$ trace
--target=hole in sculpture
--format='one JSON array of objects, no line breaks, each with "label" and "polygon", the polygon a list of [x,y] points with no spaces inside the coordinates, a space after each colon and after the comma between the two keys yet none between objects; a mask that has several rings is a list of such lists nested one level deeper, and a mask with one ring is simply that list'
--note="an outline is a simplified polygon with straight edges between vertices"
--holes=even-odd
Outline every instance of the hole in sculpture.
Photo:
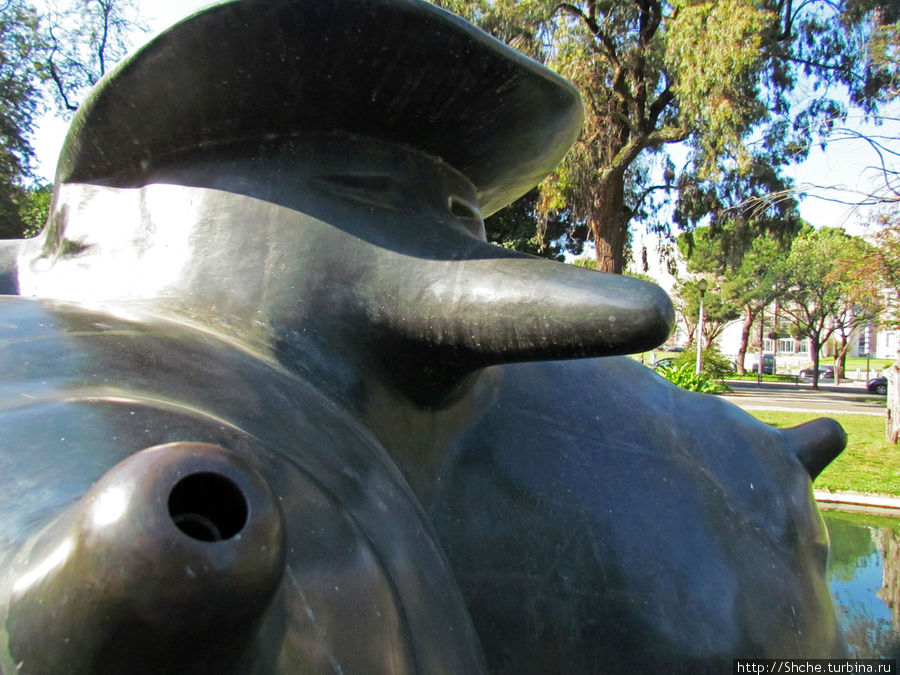
[{"label": "hole in sculpture", "polygon": [[222,541],[232,538],[242,530],[248,518],[248,506],[245,498],[240,489],[229,479],[219,474],[210,472],[203,472],[186,476],[175,485],[169,496],[168,505],[170,517],[179,529],[193,539],[206,542]]}]

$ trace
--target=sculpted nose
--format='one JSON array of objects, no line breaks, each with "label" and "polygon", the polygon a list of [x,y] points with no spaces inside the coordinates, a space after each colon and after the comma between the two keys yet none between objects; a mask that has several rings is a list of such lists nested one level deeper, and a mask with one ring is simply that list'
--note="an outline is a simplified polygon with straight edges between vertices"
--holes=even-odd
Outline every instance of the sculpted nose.
[{"label": "sculpted nose", "polygon": [[365,317],[386,329],[392,340],[380,349],[390,353],[392,343],[401,342],[403,354],[391,360],[413,359],[416,353],[436,355],[443,368],[465,368],[524,361],[589,357],[639,352],[660,345],[670,334],[674,321],[674,311],[668,296],[660,287],[634,278],[597,272],[511,252],[498,253],[496,246],[477,244],[469,247],[468,257],[451,260],[401,260],[394,266],[383,265],[371,287],[379,289],[369,297]]},{"label": "sculpted nose", "polygon": [[65,515],[33,543],[22,566],[14,575],[8,625],[10,652],[24,673],[158,672],[256,672],[261,658],[260,626],[284,575],[284,523],[278,504],[263,478],[238,456],[218,446],[200,443],[173,443],[141,451],[112,468]]}]

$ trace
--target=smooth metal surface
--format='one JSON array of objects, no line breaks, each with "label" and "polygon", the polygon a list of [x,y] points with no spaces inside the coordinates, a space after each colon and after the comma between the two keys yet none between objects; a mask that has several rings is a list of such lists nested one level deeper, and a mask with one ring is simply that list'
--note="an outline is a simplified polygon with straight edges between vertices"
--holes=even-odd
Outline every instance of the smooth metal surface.
[{"label": "smooth metal surface", "polygon": [[3,244],[0,257],[0,412],[0,672],[412,673],[718,671],[735,656],[833,656],[843,649],[823,574],[827,543],[810,491],[811,479],[843,446],[842,431],[828,422],[778,433],[718,399],[686,394],[620,355],[649,348],[667,338],[675,315],[665,293],[652,284],[549,262],[487,245],[482,218],[548,173],[579,130],[582,106],[570,85],[443,11],[414,0],[233,1],[201,13],[160,36],[101,84],[75,120],[63,153],[50,221],[38,239]]},{"label": "smooth metal surface", "polygon": [[832,420],[819,420],[794,430],[777,431],[717,397],[684,392],[629,358],[607,358],[585,361],[525,364],[492,369],[498,385],[481,418],[459,441],[453,463],[447,463],[428,507],[486,650],[492,672],[557,672],[563,654],[567,672],[728,673],[735,655],[829,657],[842,655],[844,647],[825,577],[828,538],[810,490],[810,473],[793,455],[799,437],[832,431],[832,457],[843,447],[843,434]]},{"label": "smooth metal surface", "polygon": [[[383,449],[360,423],[292,373],[266,359],[207,334],[159,319],[135,322],[75,307],[8,297],[0,303],[4,374],[0,397],[4,490],[0,496],[0,563],[6,645],[3,672],[22,662],[21,672],[261,672],[479,672],[483,659],[455,583],[418,503]],[[181,478],[201,471],[225,475],[245,494],[250,519],[238,540],[202,542],[178,529],[169,510],[170,496]],[[132,497],[117,519],[92,520],[100,493],[127,480]],[[170,443],[209,444],[223,449],[221,459],[207,456],[187,466]],[[265,552],[247,536],[258,518],[263,524]],[[159,466],[133,462],[146,454],[163,457],[168,474],[161,476]],[[274,497],[254,496],[247,487],[262,482]],[[68,555],[54,554],[66,540],[71,542]],[[282,517],[262,515],[262,509],[281,511]],[[166,452],[142,449],[162,445]]]}]

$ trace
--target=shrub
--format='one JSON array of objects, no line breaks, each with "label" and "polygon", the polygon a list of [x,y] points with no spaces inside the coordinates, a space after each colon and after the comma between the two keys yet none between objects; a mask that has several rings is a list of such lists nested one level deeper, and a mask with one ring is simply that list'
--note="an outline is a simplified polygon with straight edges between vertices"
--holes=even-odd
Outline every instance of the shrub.
[{"label": "shrub", "polygon": [[[715,345],[703,349],[702,354],[701,372],[707,379],[714,380],[722,380],[733,372],[733,367],[730,361],[723,356]],[[689,364],[692,371],[695,369],[696,359],[696,349],[692,347],[680,353],[675,364],[679,366]]]},{"label": "shrub", "polygon": [[671,383],[686,390],[704,393],[709,393],[727,390],[725,386],[709,377],[705,373],[695,374],[695,363],[677,363],[673,366],[660,368],[657,372]]}]

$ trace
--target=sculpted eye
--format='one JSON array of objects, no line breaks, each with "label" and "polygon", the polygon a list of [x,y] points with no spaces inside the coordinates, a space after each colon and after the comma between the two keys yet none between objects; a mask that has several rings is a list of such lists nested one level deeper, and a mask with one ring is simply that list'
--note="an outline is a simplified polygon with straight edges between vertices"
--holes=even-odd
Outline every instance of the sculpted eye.
[{"label": "sculpted eye", "polygon": [[483,222],[480,211],[477,207],[455,196],[450,196],[448,203],[448,207],[452,215],[459,219],[461,225],[469,232],[478,239],[485,240],[486,238]]},{"label": "sculpted eye", "polygon": [[462,218],[468,218],[481,219],[480,211],[472,205],[454,196],[449,198],[449,209],[453,215]]},{"label": "sculpted eye", "polygon": [[335,174],[337,175],[320,176],[314,179],[316,183],[328,190],[341,196],[357,201],[394,209],[400,208],[401,200],[401,194],[400,185],[393,177],[381,174]]}]

